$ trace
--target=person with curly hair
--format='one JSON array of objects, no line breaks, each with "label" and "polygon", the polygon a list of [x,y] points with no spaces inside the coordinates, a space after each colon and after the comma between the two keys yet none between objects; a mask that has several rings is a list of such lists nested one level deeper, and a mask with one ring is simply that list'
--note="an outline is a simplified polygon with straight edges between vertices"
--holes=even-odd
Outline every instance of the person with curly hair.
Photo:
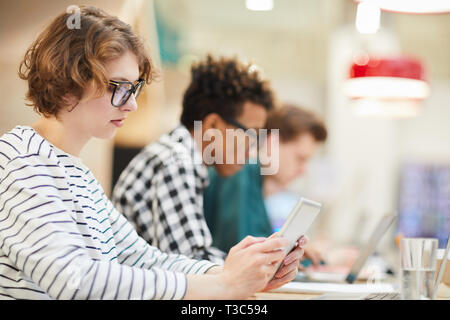
[{"label": "person with curly hair", "polygon": [[[155,142],[148,145],[132,160],[120,176],[113,192],[113,202],[134,224],[141,236],[148,242],[164,251],[182,254],[193,258],[210,260],[222,264],[226,256],[224,252],[212,246],[212,237],[205,220],[203,209],[203,193],[208,184],[208,166],[213,166],[222,176],[230,176],[241,170],[249,156],[251,139],[245,132],[264,128],[268,112],[274,108],[274,97],[268,82],[262,79],[259,71],[254,66],[240,62],[235,58],[215,58],[209,55],[203,60],[193,65],[191,71],[191,81],[184,94],[182,107],[181,124]],[[300,246],[304,244],[299,241],[297,248],[286,258],[287,264],[277,273],[276,278],[282,278],[289,274],[296,274],[299,258],[304,253]],[[227,132],[237,133],[244,135],[241,143],[234,143],[236,139],[243,137],[237,135],[227,139]],[[244,154],[244,161],[238,162],[235,157],[242,150]],[[216,161],[208,162],[208,150]]]},{"label": "person with curly hair", "polygon": [[[271,279],[286,254],[277,249],[288,245],[287,239],[280,237],[270,239],[249,237],[231,249],[223,266],[204,260],[196,260],[184,255],[163,252],[140,237],[130,222],[113,205],[92,173],[78,156],[90,138],[112,138],[129,114],[137,109],[136,99],[144,85],[150,83],[153,77],[153,66],[142,41],[132,30],[131,26],[97,8],[81,6],[80,11],[80,28],[68,28],[66,23],[70,16],[65,12],[57,16],[29,48],[20,67],[19,76],[28,82],[27,99],[41,117],[31,126],[19,125],[0,137],[0,299],[244,299],[258,291],[274,289],[294,278],[288,266],[283,277]],[[156,229],[179,223],[169,216],[167,221],[154,221]],[[160,203],[167,200],[153,193],[148,202]],[[163,171],[178,169],[188,172],[193,167],[179,168],[169,165]],[[303,252],[300,248],[290,258],[297,262]],[[187,215],[192,214],[193,205],[184,207]],[[173,183],[166,176],[164,182],[168,189]],[[181,183],[192,186],[191,176]],[[175,146],[167,137],[164,145]],[[192,199],[182,198],[183,203],[189,203]],[[161,150],[160,159],[168,155]],[[184,146],[180,142],[173,151]]]},{"label": "person with curly hair", "polygon": [[[204,214],[213,238],[213,245],[225,252],[248,235],[266,237],[282,227],[292,209],[299,200],[299,196],[287,191],[289,185],[306,172],[308,163],[317,151],[318,147],[326,141],[328,133],[324,121],[312,111],[293,104],[286,103],[270,112],[265,126],[267,130],[278,129],[279,140],[272,140],[268,135],[266,142],[269,149],[271,144],[278,141],[279,168],[276,173],[269,175],[261,175],[261,167],[269,163],[246,164],[242,170],[230,177],[222,177],[213,166],[209,168],[209,184],[203,193],[204,201]],[[308,261],[317,266],[322,258],[319,252],[308,246],[305,250],[303,265],[308,265]]]}]

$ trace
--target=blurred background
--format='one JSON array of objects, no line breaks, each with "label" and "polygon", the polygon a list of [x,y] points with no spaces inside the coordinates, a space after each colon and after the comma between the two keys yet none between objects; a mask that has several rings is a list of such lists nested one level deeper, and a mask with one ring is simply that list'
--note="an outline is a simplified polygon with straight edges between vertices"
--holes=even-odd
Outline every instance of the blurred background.
[{"label": "blurred background", "polygon": [[[161,76],[140,96],[138,112],[130,116],[113,141],[91,140],[81,156],[86,165],[90,167],[108,194],[127,160],[141,148],[178,124],[182,95],[190,80],[190,64],[208,54],[234,56],[257,65],[271,82],[279,101],[294,103],[317,112],[326,120],[330,138],[310,164],[307,174],[293,183],[290,189],[298,194],[323,203],[324,209],[310,234],[312,240],[326,238],[333,243],[358,245],[366,240],[382,215],[391,212],[400,213],[396,225],[383,240],[380,248],[394,248],[393,234],[439,238],[442,248],[450,230],[450,27],[449,0],[441,2],[447,13],[438,12],[414,14],[370,7],[358,9],[359,2],[351,0],[264,0],[256,1],[236,0],[107,0],[85,1],[45,0],[37,1],[0,1],[0,97],[0,135],[18,124],[30,124],[38,118],[24,100],[27,84],[17,76],[18,66],[27,48],[54,16],[74,5],[88,4],[99,7],[131,24],[144,38]],[[386,78],[387,73],[418,82],[394,91],[394,95],[401,92],[401,97],[383,96],[383,90],[393,89],[390,85],[374,93],[360,92],[351,80],[364,80],[367,69]],[[389,64],[390,59],[396,59],[396,67],[384,69],[379,66]],[[363,67],[363,74],[350,73],[352,67]],[[376,84],[360,84],[366,89],[378,88]],[[411,69],[419,70],[418,75],[411,75]]]}]

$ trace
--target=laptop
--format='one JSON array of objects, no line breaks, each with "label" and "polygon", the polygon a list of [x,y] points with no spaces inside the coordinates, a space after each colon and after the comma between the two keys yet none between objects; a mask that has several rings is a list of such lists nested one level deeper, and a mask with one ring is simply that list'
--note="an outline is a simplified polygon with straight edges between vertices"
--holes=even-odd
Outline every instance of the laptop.
[{"label": "laptop", "polygon": [[[401,294],[392,290],[388,292],[359,293],[329,293],[323,294],[311,300],[401,300]],[[450,246],[450,236],[449,234],[445,251],[442,256],[442,261],[434,283],[434,287],[432,293],[431,299],[434,300],[436,299],[439,286],[443,280],[443,276],[445,272],[446,268],[446,264],[449,256]]]},{"label": "laptop", "polygon": [[311,272],[299,272],[294,281],[309,282],[343,283],[354,283],[365,264],[368,258],[373,252],[380,241],[382,237],[397,218],[396,214],[387,214],[382,217],[371,235],[367,244],[363,247],[348,274],[333,272],[319,272],[315,271]]}]

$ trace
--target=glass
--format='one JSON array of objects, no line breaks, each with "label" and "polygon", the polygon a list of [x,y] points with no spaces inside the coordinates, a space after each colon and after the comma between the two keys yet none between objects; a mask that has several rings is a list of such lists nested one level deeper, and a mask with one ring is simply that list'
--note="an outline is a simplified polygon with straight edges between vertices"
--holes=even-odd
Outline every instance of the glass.
[{"label": "glass", "polygon": [[128,100],[132,93],[134,93],[136,99],[139,95],[145,82],[142,78],[133,83],[128,81],[123,81],[109,80],[109,84],[115,87],[111,99],[111,104],[115,107],[120,107],[125,104]]},{"label": "glass", "polygon": [[428,238],[403,238],[401,241],[401,245],[400,249],[401,253],[401,293],[402,299],[409,300],[424,300],[432,298],[434,288],[438,243],[438,239]]}]

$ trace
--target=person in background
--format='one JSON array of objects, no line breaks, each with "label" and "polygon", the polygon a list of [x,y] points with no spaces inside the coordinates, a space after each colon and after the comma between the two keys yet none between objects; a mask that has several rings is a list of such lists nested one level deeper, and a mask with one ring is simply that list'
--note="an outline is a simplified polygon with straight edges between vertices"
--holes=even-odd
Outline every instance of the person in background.
[{"label": "person in background", "polygon": [[[120,176],[113,192],[113,201],[117,207],[135,226],[138,232],[147,242],[165,252],[181,254],[197,259],[204,259],[222,264],[228,251],[222,251],[212,246],[212,238],[204,217],[203,208],[203,192],[208,183],[208,165],[214,166],[221,175],[225,176],[234,174],[244,166],[235,159],[235,155],[244,152],[244,156],[248,158],[249,142],[244,132],[235,130],[243,127],[257,130],[263,127],[266,121],[267,112],[274,107],[272,92],[267,81],[262,79],[256,70],[234,58],[214,58],[209,55],[204,59],[193,65],[191,71],[191,81],[184,94],[182,105],[181,123],[174,129],[146,147],[132,160]],[[294,271],[297,267],[292,264],[292,258],[297,258],[301,252],[302,239],[295,250],[286,258],[289,263],[276,277],[283,276]],[[244,143],[240,144],[227,141],[227,132],[238,133],[237,139],[244,139]],[[213,161],[209,162],[206,156],[212,145]],[[201,128],[195,128],[195,121]]]},{"label": "person in background", "polygon": [[[272,129],[279,129],[279,170],[274,175],[261,175],[261,163],[247,164],[241,171],[230,177],[221,177],[213,167],[209,169],[210,184],[204,191],[204,208],[206,220],[213,236],[213,244],[222,250],[226,251],[247,235],[260,236],[266,237],[281,227],[292,209],[299,200],[298,196],[286,190],[290,183],[305,173],[308,162],[315,153],[317,149],[327,138],[327,130],[322,120],[312,112],[287,103],[280,108],[275,109],[269,113],[265,127],[270,135]],[[313,247],[305,249],[305,257],[310,259],[304,262],[306,266],[310,262],[316,266],[321,262],[321,256]],[[272,141],[268,135],[266,143],[271,145]]]},{"label": "person in background", "polygon": [[129,25],[97,8],[81,6],[79,11],[81,28],[69,29],[66,24],[70,16],[65,12],[57,16],[28,49],[20,67],[19,76],[28,82],[27,98],[41,118],[31,126],[17,126],[0,137],[0,299],[244,299],[259,291],[273,289],[293,279],[297,262],[303,253],[299,246],[285,263],[276,278],[272,278],[285,255],[279,248],[287,246],[287,240],[281,237],[263,238],[247,237],[231,249],[223,266],[204,260],[195,260],[179,254],[168,254],[149,244],[137,234],[133,226],[111,203],[91,171],[83,163],[79,156],[81,150],[92,137],[111,139],[127,116],[137,108],[136,98],[144,85],[152,80],[154,73],[151,61],[140,38],[134,33]]}]

